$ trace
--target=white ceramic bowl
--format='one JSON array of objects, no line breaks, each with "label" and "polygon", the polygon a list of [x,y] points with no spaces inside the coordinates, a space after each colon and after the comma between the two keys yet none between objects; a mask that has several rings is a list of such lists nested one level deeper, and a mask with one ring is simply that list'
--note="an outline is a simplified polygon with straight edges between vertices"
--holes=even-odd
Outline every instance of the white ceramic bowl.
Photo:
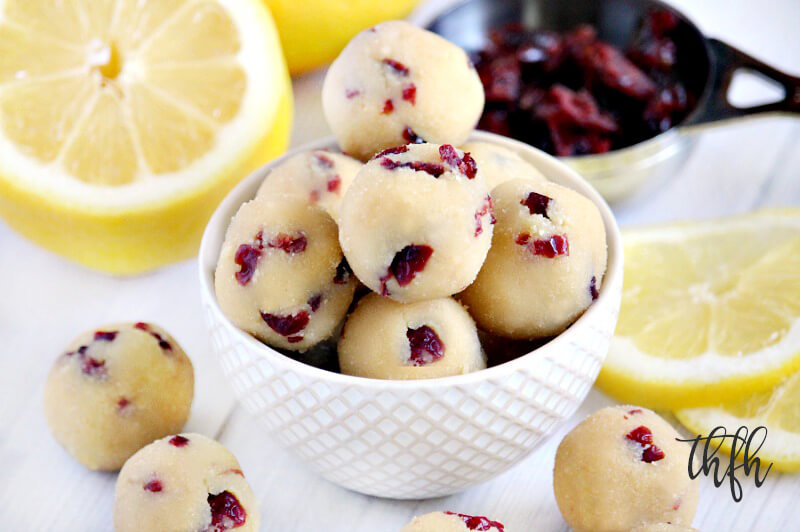
[{"label": "white ceramic bowl", "polygon": [[[540,348],[511,362],[462,376],[412,381],[388,381],[349,376],[318,369],[284,356],[235,327],[220,310],[214,294],[213,274],[228,223],[241,204],[253,197],[263,178],[281,159],[268,164],[241,182],[218,207],[205,232],[199,256],[202,297],[215,352],[239,399],[252,416],[266,423],[272,436],[323,477],[346,488],[371,495],[402,499],[449,495],[496,476],[524,458],[578,408],[594,382],[605,357],[616,324],[621,296],[623,263],[620,233],[610,210],[598,193],[571,169],[551,156],[522,143],[488,133],[474,132],[471,141],[489,141],[514,150],[554,181],[587,195],[600,209],[606,228],[609,255],[608,268],[597,300],[569,329]],[[307,145],[293,152],[336,146],[333,140],[327,139]]]}]

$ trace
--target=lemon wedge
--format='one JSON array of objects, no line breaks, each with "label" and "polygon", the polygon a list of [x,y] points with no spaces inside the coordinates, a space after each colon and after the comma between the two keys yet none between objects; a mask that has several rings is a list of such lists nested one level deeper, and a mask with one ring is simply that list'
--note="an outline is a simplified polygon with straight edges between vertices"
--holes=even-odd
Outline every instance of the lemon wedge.
[{"label": "lemon wedge", "polygon": [[[763,438],[764,442],[757,455],[765,469],[771,461],[776,470],[788,472],[800,471],[800,371],[788,378],[772,390],[755,394],[745,399],[716,408],[702,408],[679,410],[674,414],[684,426],[696,434],[706,437],[715,427],[724,426],[728,434],[734,433],[739,427],[747,426],[749,434],[761,425],[767,429],[766,436],[760,433],[751,448],[752,453]],[[730,455],[731,449],[731,439],[726,439],[721,449]],[[715,448],[718,440],[709,445],[711,449]]]},{"label": "lemon wedge", "polygon": [[603,391],[624,402],[664,409],[674,409],[727,403],[747,394],[767,390],[800,367],[800,209],[768,211],[709,222],[675,224],[624,232],[625,276],[620,317],[608,356],[597,382]]},{"label": "lemon wedge", "polygon": [[45,247],[95,269],[116,273],[137,273],[194,255],[205,224],[222,196],[249,171],[286,150],[291,117],[291,89],[276,30],[268,11],[259,0],[8,0],[0,4],[0,213],[13,228]]}]

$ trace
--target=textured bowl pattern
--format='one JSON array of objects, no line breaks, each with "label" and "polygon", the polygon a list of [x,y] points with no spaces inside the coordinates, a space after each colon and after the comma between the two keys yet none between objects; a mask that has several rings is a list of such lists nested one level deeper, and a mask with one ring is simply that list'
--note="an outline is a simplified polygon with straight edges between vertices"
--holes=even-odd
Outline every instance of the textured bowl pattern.
[{"label": "textured bowl pattern", "polygon": [[[267,347],[232,325],[220,311],[213,293],[213,270],[227,223],[240,203],[252,197],[269,166],[246,179],[222,204],[207,228],[200,257],[202,295],[214,350],[239,400],[254,417],[265,423],[270,434],[326,479],[352,490],[383,497],[416,499],[447,495],[495,477],[524,458],[578,408],[594,382],[605,357],[618,315],[622,281],[622,261],[618,229],[608,208],[595,191],[560,162],[525,145],[486,133],[475,133],[473,140],[493,141],[516,150],[555,180],[587,195],[601,208],[609,240],[609,268],[598,299],[572,327],[536,351],[500,366],[467,375],[420,381],[381,381],[336,374],[299,363]],[[310,149],[333,145],[328,141],[304,147]]]}]

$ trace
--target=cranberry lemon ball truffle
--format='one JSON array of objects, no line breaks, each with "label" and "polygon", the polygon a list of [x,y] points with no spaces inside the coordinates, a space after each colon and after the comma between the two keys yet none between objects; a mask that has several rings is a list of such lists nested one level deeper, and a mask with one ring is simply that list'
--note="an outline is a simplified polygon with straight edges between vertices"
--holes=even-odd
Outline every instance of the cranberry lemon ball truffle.
[{"label": "cranberry lemon ball truffle", "polygon": [[571,324],[597,297],[605,270],[607,255],[605,230],[600,213],[591,201],[574,191],[553,183],[536,183],[522,178],[501,184],[493,192],[497,222],[491,249],[477,279],[461,296],[479,326],[487,331],[512,338],[539,338],[558,334]]},{"label": "cranberry lemon ball truffle", "polygon": [[338,244],[336,223],[321,207],[309,205],[306,200],[295,196],[265,195],[242,205],[230,224],[220,254],[215,275],[215,290],[221,309],[235,325],[270,345],[302,352],[330,336],[343,318],[352,300],[356,284]]},{"label": "cranberry lemon ball truffle", "polygon": [[500,184],[513,179],[528,179],[538,183],[547,181],[544,175],[531,164],[527,162],[515,152],[497,145],[487,142],[473,142],[461,145],[462,150],[471,154],[478,166],[490,192]]},{"label": "cranberry lemon ball truffle", "polygon": [[292,156],[269,173],[258,190],[257,197],[265,195],[292,195],[307,199],[310,204],[319,204],[334,220],[338,219],[339,205],[347,189],[362,165],[360,161],[339,153],[335,153],[322,150],[314,150]]},{"label": "cranberry lemon ball truffle", "polygon": [[467,532],[472,531],[505,532],[505,528],[501,523],[494,521],[482,516],[474,516],[449,512],[433,512],[416,517],[408,524],[403,528],[401,532]]},{"label": "cranberry lemon ball truffle", "polygon": [[406,304],[399,303],[372,293],[359,302],[354,312],[349,316],[338,344],[339,361],[342,373],[370,378],[402,380],[432,378],[463,374],[486,368],[486,364],[474,322],[462,306],[451,297]]},{"label": "cranberry lemon ball truffle", "polygon": [[353,38],[330,67],[325,78],[322,95],[325,116],[343,150],[363,160],[384,149],[408,143],[424,142],[460,144],[465,141],[479,119],[484,103],[483,89],[476,71],[463,50],[437,35],[402,21],[390,21],[366,30]]},{"label": "cranberry lemon ball truffle", "polygon": [[491,242],[493,220],[490,197],[471,156],[448,145],[421,144],[398,147],[384,151],[367,163],[357,175],[342,203],[339,224],[339,239],[350,266],[361,281],[373,291],[400,301],[407,302],[448,296],[462,290],[474,280],[485,258]]},{"label": "cranberry lemon ball truffle", "polygon": [[153,440],[181,430],[189,414],[193,395],[194,376],[191,362],[179,345],[164,329],[152,324],[141,322],[110,324],[80,335],[55,362],[45,385],[44,410],[49,427],[57,441],[84,466],[97,470],[118,470],[131,455]]},{"label": "cranberry lemon ball truffle", "polygon": [[642,525],[665,523],[689,527],[693,521],[698,500],[698,482],[689,478],[687,468],[690,458],[690,445],[675,440],[680,436],[669,424],[656,414],[646,409],[630,406],[615,406],[602,409],[591,415],[573,429],[561,442],[555,458],[554,479],[555,497],[563,517],[575,531],[609,532],[628,531]]},{"label": "cranberry lemon ball truffle", "polygon": [[187,433],[160,439],[144,447],[127,461],[121,471],[116,483],[114,507],[114,527],[116,532],[162,531],[209,531],[218,532],[234,529],[238,532],[255,532],[259,530],[259,511],[256,499],[234,455],[219,443],[199,434]]}]

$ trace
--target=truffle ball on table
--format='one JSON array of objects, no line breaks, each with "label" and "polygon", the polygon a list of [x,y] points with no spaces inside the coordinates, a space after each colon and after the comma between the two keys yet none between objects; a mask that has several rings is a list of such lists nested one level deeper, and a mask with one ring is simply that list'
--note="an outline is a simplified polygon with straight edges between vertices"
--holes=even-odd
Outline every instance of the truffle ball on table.
[{"label": "truffle ball on table", "polygon": [[341,322],[352,300],[356,284],[339,246],[335,221],[320,207],[311,205],[304,199],[295,196],[265,195],[243,204],[232,220],[222,246],[215,274],[215,291],[220,307],[233,324],[270,345],[297,351],[303,351],[330,337]]},{"label": "truffle ball on table", "polygon": [[347,189],[362,165],[360,161],[342,154],[321,150],[314,150],[294,155],[270,171],[258,189],[257,197],[268,195],[291,195],[307,199],[309,204],[319,204],[334,220],[338,219],[339,205]]},{"label": "truffle ball on table", "polygon": [[464,308],[451,297],[406,304],[399,303],[375,294],[370,294],[360,301],[354,311],[348,318],[338,344],[339,361],[342,373],[370,378],[402,380],[432,378],[463,374],[486,368],[486,364],[474,323]]},{"label": "truffle ball on table", "polygon": [[688,443],[676,441],[679,435],[667,422],[650,410],[633,406],[615,406],[601,409],[588,417],[567,434],[560,444],[555,458],[554,477],[555,497],[563,517],[576,532],[607,532],[628,531],[640,526],[651,525],[657,530],[659,522],[688,527],[693,520],[698,500],[699,483],[689,478],[687,468],[690,458],[690,447]]},{"label": "truffle ball on table", "polygon": [[367,163],[357,175],[342,203],[339,224],[339,239],[348,262],[359,279],[373,291],[400,301],[409,302],[448,296],[462,290],[474,280],[485,258],[491,242],[493,218],[490,198],[477,166],[469,155],[448,145],[423,144],[396,147],[381,153]]},{"label": "truffle ball on table", "polygon": [[389,21],[364,31],[353,38],[329,68],[323,86],[322,97],[325,116],[342,150],[364,161],[386,148],[404,144],[422,142],[462,144],[477,123],[484,105],[483,88],[477,73],[463,50],[439,36],[403,21]]},{"label": "truffle ball on table", "polygon": [[139,451],[126,462],[116,482],[113,516],[115,532],[164,531],[199,531],[218,532],[229,530],[240,532],[255,532],[259,530],[260,515],[257,501],[234,455],[218,442],[199,434],[186,433],[167,437],[151,443]]},{"label": "truffle ball on table", "polygon": [[480,327],[497,335],[520,339],[535,339],[559,334],[581,315],[598,296],[606,266],[607,254],[604,224],[598,209],[591,201],[571,189],[552,183],[537,183],[523,179],[515,179],[498,186],[492,193],[497,221],[491,248],[477,279],[459,296]]},{"label": "truffle ball on table", "polygon": [[44,409],[49,428],[58,442],[82,464],[91,469],[112,471],[119,469],[128,458],[145,445],[156,439],[181,430],[189,414],[193,396],[194,375],[191,362],[179,345],[164,329],[148,322],[110,324],[81,334],[54,363],[45,386]]}]

